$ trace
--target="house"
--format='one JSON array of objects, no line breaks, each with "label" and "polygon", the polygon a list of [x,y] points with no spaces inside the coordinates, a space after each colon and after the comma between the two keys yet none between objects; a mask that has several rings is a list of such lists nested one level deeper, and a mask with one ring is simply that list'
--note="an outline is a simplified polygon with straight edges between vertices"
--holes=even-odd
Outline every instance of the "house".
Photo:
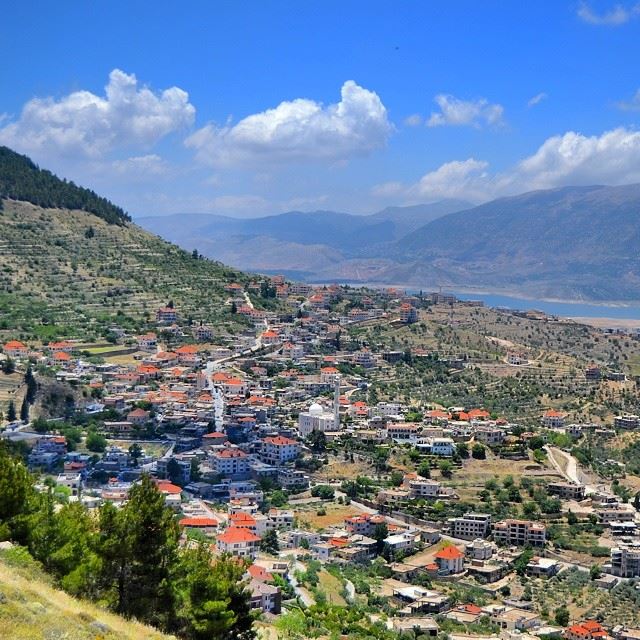
[{"label": "house", "polygon": [[157,349],[157,337],[155,333],[150,332],[148,333],[137,337],[138,348],[145,351],[155,352]]},{"label": "house", "polygon": [[249,589],[251,592],[250,605],[251,609],[256,609],[266,613],[270,613],[276,615],[281,612],[281,602],[282,598],[280,588],[263,581],[252,579],[249,584]]},{"label": "house", "polygon": [[461,573],[464,569],[464,553],[454,546],[446,546],[435,554],[434,558],[438,567],[439,573],[447,575]]},{"label": "house", "polygon": [[224,477],[228,477],[246,474],[249,469],[249,459],[248,454],[238,448],[226,448],[218,451],[212,451],[209,455],[209,459],[213,469],[216,473]]},{"label": "house", "polygon": [[584,499],[586,491],[584,485],[567,482],[554,482],[547,485],[547,492],[552,495],[556,495],[564,500],[573,500],[580,501]]},{"label": "house", "polygon": [[260,539],[260,537],[246,528],[231,526],[218,536],[216,542],[217,549],[222,553],[228,553],[238,557],[254,557],[257,552]]},{"label": "house", "polygon": [[276,465],[282,465],[288,462],[292,462],[299,457],[301,449],[300,443],[295,440],[281,436],[263,438],[261,443],[261,447],[259,455],[260,459],[267,464]]},{"label": "house", "polygon": [[132,424],[136,426],[142,426],[147,423],[150,417],[150,412],[144,410],[140,408],[136,408],[127,414],[127,420]]},{"label": "house", "polygon": [[588,620],[570,626],[566,629],[563,635],[566,640],[607,640],[609,637],[607,632],[601,624],[593,620]]},{"label": "house", "polygon": [[640,577],[640,543],[625,543],[611,549],[610,554],[610,563],[604,566],[605,570],[618,577],[629,578]]},{"label": "house", "polygon": [[186,517],[179,520],[179,525],[185,532],[192,531],[197,531],[206,536],[211,537],[215,535],[218,525],[218,523],[216,519],[208,517]]},{"label": "house", "polygon": [[640,417],[636,415],[632,414],[622,414],[614,418],[614,428],[625,429],[637,429],[640,425]]},{"label": "house", "polygon": [[411,305],[407,303],[403,303],[400,308],[400,319],[402,323],[406,324],[410,324],[414,323],[418,321],[418,313],[416,309]]},{"label": "house", "polygon": [[543,558],[535,556],[531,560],[526,567],[526,574],[533,577],[551,577],[558,573],[560,566],[559,562],[550,558]]},{"label": "house", "polygon": [[9,357],[17,359],[26,358],[28,357],[28,347],[21,342],[16,340],[11,340],[4,344],[3,349],[4,353]]},{"label": "house", "polygon": [[177,315],[176,310],[172,307],[167,306],[158,309],[156,313],[156,322],[163,324],[171,324],[177,321]]},{"label": "house", "polygon": [[543,414],[542,423],[544,427],[553,429],[556,428],[562,428],[564,425],[565,416],[563,413],[553,410],[549,410]]},{"label": "house", "polygon": [[489,535],[491,524],[491,515],[480,513],[467,513],[465,516],[448,519],[449,532],[452,537],[464,540],[472,540],[485,538]]},{"label": "house", "polygon": [[544,547],[546,540],[546,528],[543,524],[524,520],[508,519],[494,524],[493,529],[494,540],[498,543],[510,546],[524,546],[528,545],[540,547]]},{"label": "house", "polygon": [[262,344],[268,346],[277,344],[282,340],[278,332],[273,330],[267,330],[262,333],[261,338]]},{"label": "house", "polygon": [[193,329],[193,335],[196,340],[200,342],[204,342],[212,339],[214,335],[213,329],[209,325],[200,324]]}]

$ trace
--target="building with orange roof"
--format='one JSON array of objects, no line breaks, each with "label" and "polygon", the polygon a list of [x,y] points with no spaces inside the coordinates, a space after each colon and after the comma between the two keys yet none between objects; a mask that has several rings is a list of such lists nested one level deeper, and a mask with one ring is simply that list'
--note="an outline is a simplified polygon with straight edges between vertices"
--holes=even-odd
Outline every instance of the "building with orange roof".
[{"label": "building with orange roof", "polygon": [[588,620],[570,626],[565,630],[563,635],[566,640],[607,640],[609,637],[603,626],[595,620]]},{"label": "building with orange roof", "polygon": [[210,452],[209,457],[210,464],[216,473],[224,477],[234,477],[243,476],[249,472],[249,456],[245,452],[238,448],[229,447],[221,450],[217,450]]},{"label": "building with orange roof", "polygon": [[253,557],[257,554],[260,537],[253,533],[249,529],[231,526],[218,536],[216,542],[217,550],[222,553],[228,553],[238,557]]},{"label": "building with orange roof", "polygon": [[434,558],[438,566],[440,572],[447,575],[461,573],[464,569],[464,553],[454,546],[446,546],[435,554]]},{"label": "building with orange roof", "polygon": [[197,531],[209,537],[215,535],[219,523],[216,519],[209,517],[184,517],[179,522],[179,526],[185,531]]},{"label": "building with orange roof", "polygon": [[549,410],[544,413],[542,420],[542,425],[547,428],[560,428],[564,426],[565,414],[555,410]]},{"label": "building with orange roof", "polygon": [[267,437],[262,440],[259,457],[264,463],[272,465],[282,465],[293,461],[299,457],[301,450],[301,446],[298,441],[282,436]]},{"label": "building with orange roof", "polygon": [[19,358],[24,358],[28,357],[28,353],[29,351],[27,346],[21,342],[17,340],[11,340],[4,344],[3,349],[4,353],[9,357],[18,359]]}]

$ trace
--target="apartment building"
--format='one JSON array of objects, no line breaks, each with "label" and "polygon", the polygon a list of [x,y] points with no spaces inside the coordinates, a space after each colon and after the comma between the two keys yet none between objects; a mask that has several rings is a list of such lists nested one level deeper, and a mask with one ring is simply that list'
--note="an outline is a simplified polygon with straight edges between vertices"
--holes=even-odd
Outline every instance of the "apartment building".
[{"label": "apartment building", "polygon": [[461,517],[451,518],[448,521],[450,534],[454,537],[465,540],[474,540],[478,538],[484,538],[488,536],[491,528],[491,515],[480,513],[469,513]]},{"label": "apartment building", "polygon": [[493,530],[494,540],[498,543],[513,546],[524,546],[528,545],[540,547],[544,546],[546,541],[546,527],[539,523],[528,521],[512,519],[494,523]]}]

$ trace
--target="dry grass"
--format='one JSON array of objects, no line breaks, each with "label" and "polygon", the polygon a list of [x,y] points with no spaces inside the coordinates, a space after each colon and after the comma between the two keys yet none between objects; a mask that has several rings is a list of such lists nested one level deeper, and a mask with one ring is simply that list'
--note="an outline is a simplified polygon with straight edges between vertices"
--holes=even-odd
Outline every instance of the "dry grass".
[{"label": "dry grass", "polygon": [[342,585],[339,579],[326,571],[322,571],[318,573],[319,583],[318,587],[320,591],[324,592],[327,598],[327,602],[333,605],[342,606],[347,606],[346,602],[340,593],[342,589]]},{"label": "dry grass", "polygon": [[[331,526],[339,525],[343,524],[345,518],[362,513],[358,509],[353,506],[341,505],[334,503],[316,503],[307,508],[296,509],[296,515],[302,525],[308,526],[314,529],[322,529]],[[320,508],[326,511],[326,515],[318,515],[317,512]]]},{"label": "dry grass", "polygon": [[45,576],[40,575],[31,568],[26,569],[7,566],[0,558],[0,590],[6,601],[0,607],[0,637],[15,640],[40,640],[44,638],[66,640],[159,640],[173,638],[144,625],[129,621],[104,611],[96,606],[73,598],[51,586]]}]

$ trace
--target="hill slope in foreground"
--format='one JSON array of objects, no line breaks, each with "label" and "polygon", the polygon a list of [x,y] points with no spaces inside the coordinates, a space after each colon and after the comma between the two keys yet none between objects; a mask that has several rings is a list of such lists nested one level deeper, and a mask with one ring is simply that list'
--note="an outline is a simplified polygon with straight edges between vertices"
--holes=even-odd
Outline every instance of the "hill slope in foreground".
[{"label": "hill slope in foreground", "polygon": [[217,262],[197,257],[132,224],[122,210],[89,191],[63,181],[33,165],[28,159],[4,148],[0,148],[0,288],[0,327],[42,337],[101,334],[111,322],[130,327],[153,317],[156,309],[172,299],[179,313],[214,324],[222,332],[232,328],[237,321],[225,308],[225,285],[235,281],[244,282],[248,277]]},{"label": "hill slope in foreground", "polygon": [[142,624],[125,620],[119,616],[106,612],[90,603],[78,600],[53,587],[50,578],[40,570],[34,561],[23,557],[19,549],[0,551],[0,636],[14,640],[58,639],[73,640],[169,640],[174,638]]}]

